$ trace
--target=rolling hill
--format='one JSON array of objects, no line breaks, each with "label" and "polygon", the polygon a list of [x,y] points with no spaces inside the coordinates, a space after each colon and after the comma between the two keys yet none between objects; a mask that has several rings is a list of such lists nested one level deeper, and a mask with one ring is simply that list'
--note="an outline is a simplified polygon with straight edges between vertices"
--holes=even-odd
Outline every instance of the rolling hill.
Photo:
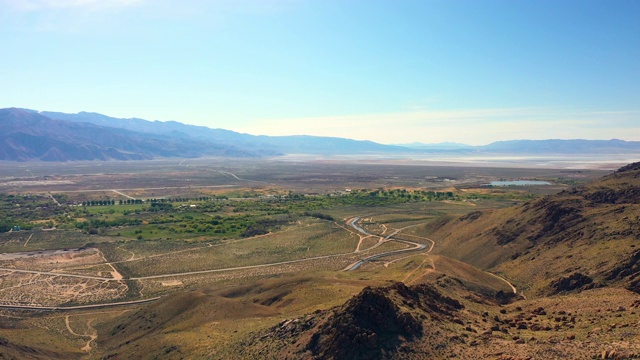
[{"label": "rolling hill", "polygon": [[638,340],[640,324],[635,308],[640,307],[640,178],[640,163],[633,163],[600,180],[507,209],[471,212],[461,217],[444,216],[420,230],[436,240],[435,252],[505,276],[518,286],[518,295],[510,298],[511,304],[498,307],[469,293],[459,293],[462,281],[443,273],[428,281],[437,286],[397,284],[389,287],[367,288],[341,306],[286,321],[255,335],[245,342],[242,354],[258,355],[269,354],[272,358],[311,359],[424,359],[457,358],[523,359],[574,358],[631,359],[640,357]]},{"label": "rolling hill", "polygon": [[636,293],[640,293],[640,195],[640,163],[633,163],[593,183],[563,191],[555,195],[547,196],[510,209],[471,213],[458,219],[444,218],[428,230],[433,237],[440,240],[436,249],[438,253],[458,259],[483,269],[501,273],[523,286],[530,295],[540,295],[615,285],[620,285]]}]

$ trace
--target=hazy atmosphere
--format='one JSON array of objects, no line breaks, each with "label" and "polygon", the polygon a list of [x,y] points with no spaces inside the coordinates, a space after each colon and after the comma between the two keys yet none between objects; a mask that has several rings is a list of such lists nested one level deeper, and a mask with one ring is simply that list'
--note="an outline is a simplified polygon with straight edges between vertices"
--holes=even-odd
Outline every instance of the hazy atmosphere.
[{"label": "hazy atmosphere", "polygon": [[123,118],[135,117],[153,120],[170,120],[255,134],[276,135],[306,134],[371,140],[382,143],[438,142],[451,141],[478,145],[498,140],[567,138],[640,140],[640,65],[640,2],[628,1],[313,1],[299,0],[187,1],[113,0],[0,0],[0,75],[0,106],[66,112],[90,111]]},{"label": "hazy atmosphere", "polygon": [[0,0],[0,358],[25,360],[114,359],[477,360],[640,359],[640,0]]}]

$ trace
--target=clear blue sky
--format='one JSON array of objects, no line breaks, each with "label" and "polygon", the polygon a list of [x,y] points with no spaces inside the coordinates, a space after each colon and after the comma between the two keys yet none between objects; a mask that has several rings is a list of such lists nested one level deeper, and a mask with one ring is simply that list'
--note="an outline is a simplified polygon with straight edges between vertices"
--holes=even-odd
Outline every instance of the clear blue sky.
[{"label": "clear blue sky", "polygon": [[208,0],[0,0],[0,106],[67,112],[91,111],[117,117],[169,120],[267,135],[296,134],[328,135],[393,143],[454,141],[477,144],[509,139],[579,138],[640,140],[640,1],[630,0],[516,0],[495,1],[419,0]]}]

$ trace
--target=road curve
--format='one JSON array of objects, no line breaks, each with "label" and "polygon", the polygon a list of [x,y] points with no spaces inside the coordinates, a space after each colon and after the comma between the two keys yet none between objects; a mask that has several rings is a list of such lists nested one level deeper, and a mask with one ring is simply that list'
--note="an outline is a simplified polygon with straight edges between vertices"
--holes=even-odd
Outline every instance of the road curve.
[{"label": "road curve", "polygon": [[[357,262],[350,265],[342,271],[352,271],[358,269],[365,262],[384,257],[408,252],[419,251],[426,249],[426,245],[406,240],[394,239],[392,240],[414,246],[412,248],[396,250],[391,251],[383,253],[372,255],[362,259]],[[347,222],[348,225],[352,227],[359,232],[368,236],[374,235],[357,225],[357,222],[361,219],[358,217],[356,217]],[[390,234],[384,237],[384,240],[390,240],[396,235],[401,232],[402,229],[398,229]],[[429,250],[430,252],[433,247],[433,243]]]},{"label": "road curve", "polygon": [[517,288],[510,282],[504,278],[500,276],[487,271],[483,271],[486,273],[504,282],[509,286],[510,286],[514,294],[517,294]]},{"label": "road curve", "polygon": [[[343,271],[352,271],[358,269],[364,262],[374,260],[378,258],[394,255],[401,253],[415,251],[420,251],[425,249],[426,245],[406,240],[394,239],[394,241],[402,242],[410,245],[414,245],[414,247],[409,249],[402,249],[374,255],[364,258],[346,267]],[[359,232],[369,236],[375,236],[359,226],[357,224],[361,217],[355,217],[346,223]],[[517,294],[517,288],[510,282],[506,279],[500,276],[487,271],[483,271],[486,273],[506,283],[510,287],[514,294]],[[406,228],[398,229],[383,238],[389,240]],[[433,249],[435,245],[435,241],[431,239],[423,237],[419,237],[419,238],[430,241],[431,245],[426,252],[430,253]],[[414,237],[418,237],[418,236],[406,234],[407,236]]]},{"label": "road curve", "polygon": [[[118,279],[93,276],[40,271],[5,268],[0,268],[0,271],[28,273],[43,275],[89,279],[105,281],[130,281],[176,277],[220,272],[251,269],[296,263],[314,260],[353,255],[353,252],[327,255],[272,263],[244,266],[229,268],[216,269],[147,276]],[[392,238],[400,233],[404,228],[398,229],[383,238],[385,241],[391,240],[407,244],[414,247],[405,249],[395,250],[369,256],[362,259],[346,267],[343,271],[350,271],[355,270],[361,266],[365,262],[374,260],[380,258],[409,252],[420,251],[427,249],[427,254],[432,251],[436,242],[428,238],[420,237],[419,238],[430,241],[431,245],[428,250],[426,245],[408,240],[394,239]],[[12,305],[0,304],[0,308],[11,309],[34,310],[63,311],[138,304],[154,301],[161,297],[147,299],[130,301],[115,303],[110,303],[64,307],[44,307],[25,305]],[[357,224],[361,217],[355,217],[346,222],[347,224],[360,233],[370,236],[379,236],[370,233]],[[509,281],[495,274],[489,273],[493,276],[507,283],[512,289],[515,294],[517,290]]]}]

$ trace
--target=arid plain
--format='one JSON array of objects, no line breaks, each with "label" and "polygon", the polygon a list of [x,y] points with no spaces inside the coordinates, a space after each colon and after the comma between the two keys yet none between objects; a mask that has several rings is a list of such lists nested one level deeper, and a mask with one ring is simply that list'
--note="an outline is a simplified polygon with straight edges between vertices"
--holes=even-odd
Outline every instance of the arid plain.
[{"label": "arid plain", "polygon": [[[465,245],[463,238],[480,238],[489,232],[479,226],[489,213],[507,229],[512,208],[544,200],[546,196],[586,184],[610,173],[618,164],[572,164],[561,167],[531,162],[505,165],[501,160],[474,166],[458,162],[433,164],[415,160],[289,159],[276,160],[200,159],[122,162],[6,163],[0,184],[3,216],[12,229],[0,235],[0,289],[2,356],[24,358],[125,358],[132,353],[144,358],[213,358],[298,357],[340,358],[340,352],[321,354],[305,342],[305,333],[328,321],[325,312],[350,311],[346,302],[367,287],[396,286],[387,298],[407,307],[406,291],[394,284],[401,282],[408,286],[432,285],[447,298],[463,304],[463,309],[448,310],[439,315],[423,312],[422,335],[399,333],[399,343],[383,343],[374,358],[475,358],[560,358],[570,353],[580,358],[602,356],[602,351],[638,355],[637,295],[621,287],[548,291],[553,276],[576,274],[581,264],[551,270],[547,278],[528,281],[532,270],[512,264],[537,247],[528,244],[512,251],[477,244]],[[490,186],[492,181],[543,181],[546,185]],[[497,260],[480,252],[475,261],[468,247],[501,254]],[[424,335],[435,318],[438,335]],[[627,204],[628,218],[638,210]],[[516,246],[516,239],[498,246]],[[457,218],[474,224],[456,225]],[[634,245],[631,237],[618,244]],[[536,266],[549,266],[551,259]]]}]

